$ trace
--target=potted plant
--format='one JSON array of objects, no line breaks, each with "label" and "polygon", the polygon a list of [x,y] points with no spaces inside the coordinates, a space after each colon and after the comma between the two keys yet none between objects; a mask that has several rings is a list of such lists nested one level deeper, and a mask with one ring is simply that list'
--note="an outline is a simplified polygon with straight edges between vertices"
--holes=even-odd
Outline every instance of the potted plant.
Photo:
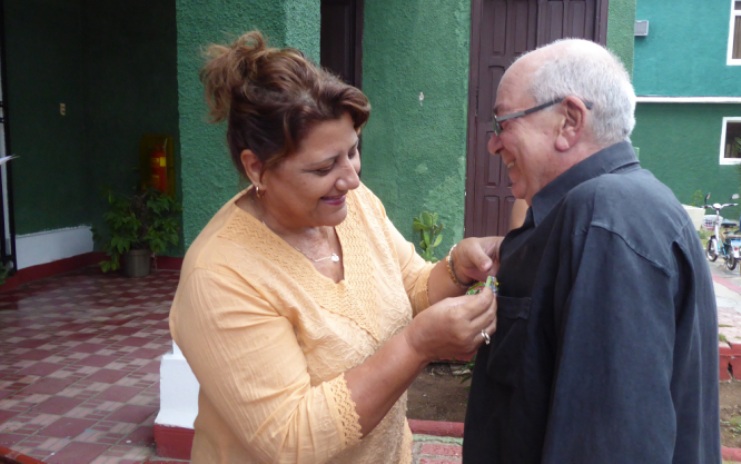
[{"label": "potted plant", "polygon": [[149,274],[151,261],[171,246],[177,245],[179,241],[179,225],[178,216],[181,210],[179,203],[172,197],[156,189],[148,188],[131,195],[120,195],[111,191],[107,192],[108,211],[103,215],[107,231],[103,247],[109,259],[99,262],[102,272],[114,271],[123,267],[124,274],[131,277],[141,277]]}]

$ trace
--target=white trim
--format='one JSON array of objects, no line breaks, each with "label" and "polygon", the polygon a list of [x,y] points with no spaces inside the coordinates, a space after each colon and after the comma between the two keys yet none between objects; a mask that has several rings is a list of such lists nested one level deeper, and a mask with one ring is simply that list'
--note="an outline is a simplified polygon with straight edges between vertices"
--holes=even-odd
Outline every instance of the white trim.
[{"label": "white trim", "polygon": [[682,104],[686,103],[699,104],[741,104],[741,96],[736,97],[734,96],[710,97],[663,97],[641,96],[637,96],[637,103],[671,103]]},{"label": "white trim", "polygon": [[160,367],[160,408],[154,424],[192,429],[198,412],[198,400],[199,384],[178,346],[172,341],[173,352],[162,356]]},{"label": "white trim", "polygon": [[741,65],[741,59],[738,58],[734,59],[732,55],[733,53],[733,45],[735,33],[735,21],[737,16],[741,16],[741,11],[735,9],[735,4],[737,0],[731,0],[730,4],[730,17],[728,37],[727,60],[727,66],[737,66]]},{"label": "white trim", "polygon": [[725,150],[726,132],[727,126],[729,122],[741,122],[741,117],[724,117],[722,121],[722,128],[720,141],[719,160],[719,165],[736,165],[741,164],[741,158],[725,158]]},{"label": "white trim", "polygon": [[91,252],[93,251],[93,238],[90,226],[78,226],[78,227],[46,231],[16,236],[16,251],[18,270],[33,266],[47,263]]}]

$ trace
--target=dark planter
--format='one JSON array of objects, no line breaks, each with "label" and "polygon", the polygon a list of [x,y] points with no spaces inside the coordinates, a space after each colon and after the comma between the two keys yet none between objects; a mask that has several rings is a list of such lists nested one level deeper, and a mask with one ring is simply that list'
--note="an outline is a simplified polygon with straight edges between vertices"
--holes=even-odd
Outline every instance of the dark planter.
[{"label": "dark planter", "polygon": [[131,250],[122,256],[123,272],[126,277],[143,277],[150,274],[151,266],[151,253],[145,249],[137,249],[135,250]]}]

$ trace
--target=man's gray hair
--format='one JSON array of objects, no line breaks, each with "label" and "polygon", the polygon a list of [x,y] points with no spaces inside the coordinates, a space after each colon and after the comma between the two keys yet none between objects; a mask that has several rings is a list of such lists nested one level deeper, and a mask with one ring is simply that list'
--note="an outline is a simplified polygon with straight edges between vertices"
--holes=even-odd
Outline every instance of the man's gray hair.
[{"label": "man's gray hair", "polygon": [[614,53],[598,44],[584,39],[560,39],[538,50],[553,48],[532,76],[530,92],[537,104],[568,96],[577,96],[585,102],[592,102],[593,128],[595,141],[606,146],[628,139],[635,125],[635,115],[636,97],[629,75],[621,61]]}]

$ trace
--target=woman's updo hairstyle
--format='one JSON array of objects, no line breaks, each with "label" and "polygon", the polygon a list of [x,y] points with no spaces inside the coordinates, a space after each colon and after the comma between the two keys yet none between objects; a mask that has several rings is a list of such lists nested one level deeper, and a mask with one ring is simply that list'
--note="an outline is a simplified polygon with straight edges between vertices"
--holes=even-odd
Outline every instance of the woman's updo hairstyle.
[{"label": "woman's updo hairstyle", "polygon": [[338,119],[345,113],[349,114],[357,131],[369,118],[370,105],[366,96],[358,89],[343,82],[338,78],[308,61],[300,51],[290,48],[281,49],[268,47],[260,31],[252,31],[243,35],[229,46],[211,44],[205,51],[207,61],[200,73],[212,123],[227,120],[227,140],[232,159],[239,172],[244,174],[239,155],[245,149],[252,150],[263,163],[263,172],[279,163],[298,149],[302,140],[317,123]]}]

